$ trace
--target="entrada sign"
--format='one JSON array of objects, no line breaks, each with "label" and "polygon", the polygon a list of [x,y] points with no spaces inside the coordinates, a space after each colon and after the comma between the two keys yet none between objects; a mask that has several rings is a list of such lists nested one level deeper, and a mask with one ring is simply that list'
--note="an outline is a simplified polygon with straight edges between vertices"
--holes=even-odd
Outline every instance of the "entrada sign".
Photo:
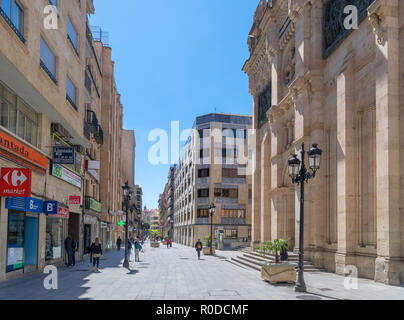
[{"label": "entrada sign", "polygon": [[30,197],[31,193],[31,179],[32,173],[31,169],[9,168],[1,168],[0,195],[1,196],[29,197]]},{"label": "entrada sign", "polygon": [[48,166],[48,162],[47,158],[30,148],[19,142],[15,139],[11,137],[0,131],[0,148],[5,150],[33,164],[42,169],[46,170]]}]

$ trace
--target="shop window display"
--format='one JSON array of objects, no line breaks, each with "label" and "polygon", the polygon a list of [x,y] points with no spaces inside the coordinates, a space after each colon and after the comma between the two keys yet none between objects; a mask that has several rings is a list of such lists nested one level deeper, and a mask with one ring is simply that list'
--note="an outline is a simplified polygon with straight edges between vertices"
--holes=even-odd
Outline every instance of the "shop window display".
[{"label": "shop window display", "polygon": [[7,272],[17,270],[23,268],[24,258],[24,252],[25,214],[22,212],[9,211],[8,229],[7,244]]},{"label": "shop window display", "polygon": [[58,259],[62,257],[63,247],[63,220],[59,218],[47,217],[46,228],[46,251],[45,255],[46,255],[45,259],[48,260]]}]

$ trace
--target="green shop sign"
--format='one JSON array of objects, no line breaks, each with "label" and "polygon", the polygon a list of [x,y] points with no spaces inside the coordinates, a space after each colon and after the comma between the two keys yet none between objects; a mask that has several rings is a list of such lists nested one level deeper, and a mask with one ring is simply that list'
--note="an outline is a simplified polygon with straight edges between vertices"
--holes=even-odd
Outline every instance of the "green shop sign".
[{"label": "green shop sign", "polygon": [[90,198],[90,209],[95,211],[101,213],[102,209],[102,204],[94,199],[92,198]]}]

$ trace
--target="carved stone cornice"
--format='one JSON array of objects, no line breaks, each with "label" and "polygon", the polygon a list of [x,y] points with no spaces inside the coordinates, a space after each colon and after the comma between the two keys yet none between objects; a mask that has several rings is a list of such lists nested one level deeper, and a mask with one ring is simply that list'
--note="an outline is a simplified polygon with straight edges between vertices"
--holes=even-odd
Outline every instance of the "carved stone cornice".
[{"label": "carved stone cornice", "polygon": [[381,45],[384,46],[387,40],[386,17],[387,8],[386,7],[386,1],[377,0],[371,4],[368,9],[368,18],[373,28],[373,31],[377,38],[377,42]]},{"label": "carved stone cornice", "polygon": [[288,0],[288,14],[293,23],[296,23],[300,15],[303,11],[302,1],[300,0]]},{"label": "carved stone cornice", "polygon": [[310,8],[312,5],[312,0],[288,0],[288,13],[291,20],[295,23],[297,22],[300,16],[303,12],[304,8]]},{"label": "carved stone cornice", "polygon": [[291,39],[292,39],[295,33],[295,23],[292,21],[291,21],[289,26],[288,27],[284,32],[282,36],[279,41],[279,46],[280,50],[282,50],[286,47],[290,40]]}]

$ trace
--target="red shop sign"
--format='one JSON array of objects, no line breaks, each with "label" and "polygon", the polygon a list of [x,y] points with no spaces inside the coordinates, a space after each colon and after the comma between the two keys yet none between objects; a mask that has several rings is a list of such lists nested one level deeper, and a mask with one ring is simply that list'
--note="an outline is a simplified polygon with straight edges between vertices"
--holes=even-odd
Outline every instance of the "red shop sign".
[{"label": "red shop sign", "polygon": [[59,206],[58,208],[58,212],[57,217],[68,219],[69,219],[69,209],[65,208]]},{"label": "red shop sign", "polygon": [[81,197],[79,196],[69,196],[69,204],[72,205],[80,205],[81,203]]},{"label": "red shop sign", "polygon": [[1,168],[0,183],[0,196],[19,197],[31,197],[31,185],[32,173],[31,169],[9,168]]}]

